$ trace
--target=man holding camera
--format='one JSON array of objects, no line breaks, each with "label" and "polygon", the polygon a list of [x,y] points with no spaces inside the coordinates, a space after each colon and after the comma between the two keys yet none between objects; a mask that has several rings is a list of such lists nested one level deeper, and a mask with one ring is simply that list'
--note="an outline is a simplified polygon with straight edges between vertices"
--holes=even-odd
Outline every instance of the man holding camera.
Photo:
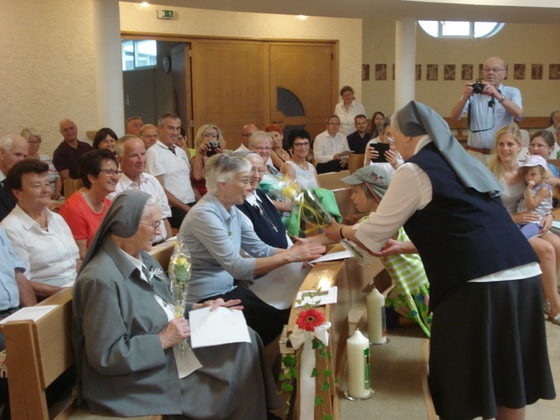
[{"label": "man holding camera", "polygon": [[507,76],[507,65],[501,58],[491,57],[484,63],[483,72],[484,80],[477,79],[475,83],[466,84],[463,94],[451,111],[451,118],[457,120],[461,118],[464,113],[468,113],[468,128],[469,132],[467,146],[467,151],[472,155],[486,164],[494,144],[494,135],[499,128],[523,117],[522,100],[519,89],[502,85],[502,80]]}]

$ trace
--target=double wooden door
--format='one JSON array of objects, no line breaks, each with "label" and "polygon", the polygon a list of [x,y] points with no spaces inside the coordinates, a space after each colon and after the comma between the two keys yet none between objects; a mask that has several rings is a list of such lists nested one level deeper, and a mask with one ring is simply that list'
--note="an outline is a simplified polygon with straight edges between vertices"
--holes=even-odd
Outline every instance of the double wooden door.
[{"label": "double wooden door", "polygon": [[254,123],[261,129],[273,122],[285,127],[305,127],[314,136],[325,129],[325,120],[333,111],[337,98],[337,42],[290,42],[197,39],[191,41],[192,125],[195,133],[199,126],[206,123],[216,123],[224,133],[230,149],[236,149],[240,143],[240,132],[243,124]]}]

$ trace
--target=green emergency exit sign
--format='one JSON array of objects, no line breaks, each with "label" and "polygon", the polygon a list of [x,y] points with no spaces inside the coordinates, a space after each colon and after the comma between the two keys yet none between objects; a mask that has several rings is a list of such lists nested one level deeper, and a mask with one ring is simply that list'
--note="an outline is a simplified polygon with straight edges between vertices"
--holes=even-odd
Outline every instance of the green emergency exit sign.
[{"label": "green emergency exit sign", "polygon": [[158,19],[172,19],[176,16],[174,14],[174,10],[169,10],[161,9],[157,11],[157,15]]}]

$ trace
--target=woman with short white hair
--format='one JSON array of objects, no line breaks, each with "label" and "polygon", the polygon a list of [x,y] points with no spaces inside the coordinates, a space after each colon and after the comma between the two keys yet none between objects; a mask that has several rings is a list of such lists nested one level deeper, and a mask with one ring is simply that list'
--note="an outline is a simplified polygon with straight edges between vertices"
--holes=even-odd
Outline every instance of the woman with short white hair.
[{"label": "woman with short white hair", "polygon": [[[312,260],[324,252],[324,246],[298,240],[293,246],[287,249],[274,248],[266,244],[259,239],[250,225],[236,206],[243,203],[246,197],[251,191],[251,163],[245,158],[226,152],[208,159],[205,169],[206,184],[208,192],[189,212],[182,223],[178,237],[186,243],[192,258],[192,272],[189,291],[189,302],[193,303],[208,299],[241,299],[248,325],[257,331],[266,345],[279,335],[284,324],[288,321],[289,311],[281,311],[263,302],[250,290],[236,286],[235,280],[251,280],[278,267],[291,262]],[[242,249],[248,256],[240,255]]]}]

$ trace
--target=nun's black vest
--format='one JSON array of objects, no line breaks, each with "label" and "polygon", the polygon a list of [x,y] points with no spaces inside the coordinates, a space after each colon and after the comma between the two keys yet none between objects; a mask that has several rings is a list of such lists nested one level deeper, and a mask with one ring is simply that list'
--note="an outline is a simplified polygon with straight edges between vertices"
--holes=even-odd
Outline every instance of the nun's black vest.
[{"label": "nun's black vest", "polygon": [[414,163],[427,173],[432,183],[433,193],[432,201],[423,209],[415,212],[404,226],[406,232],[419,251],[430,283],[431,308],[434,308],[451,289],[469,280],[536,261],[537,257],[528,242],[514,223],[498,197],[493,198],[470,188],[465,188],[432,142],[407,161]]},{"label": "nun's black vest", "polygon": [[[263,191],[257,189],[256,192],[261,201],[261,207],[266,216],[263,216],[257,208],[250,204],[245,200],[243,204],[237,206],[242,212],[246,214],[253,223],[255,232],[262,241],[271,246],[278,248],[287,249],[288,245],[286,231],[279,213]],[[277,231],[272,227],[272,223],[276,227]]]}]

